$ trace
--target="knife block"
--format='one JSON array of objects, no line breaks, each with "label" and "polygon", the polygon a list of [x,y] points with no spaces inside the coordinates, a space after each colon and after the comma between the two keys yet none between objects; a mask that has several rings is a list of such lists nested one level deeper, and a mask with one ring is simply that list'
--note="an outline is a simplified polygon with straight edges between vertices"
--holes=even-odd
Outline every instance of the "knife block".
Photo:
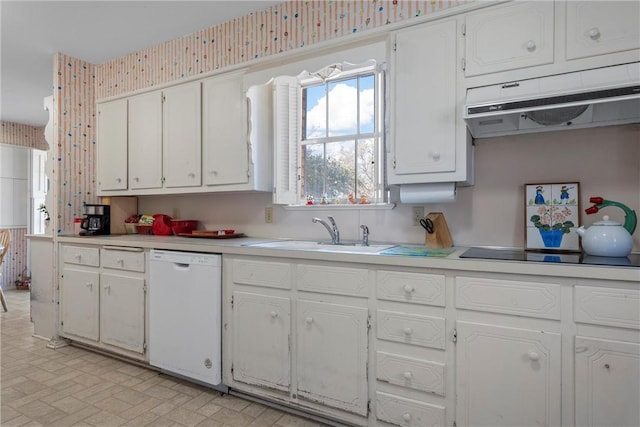
[{"label": "knife block", "polygon": [[447,224],[444,215],[439,212],[428,213],[426,218],[431,220],[433,224],[433,233],[425,232],[425,245],[430,248],[448,248],[453,246],[453,241]]}]

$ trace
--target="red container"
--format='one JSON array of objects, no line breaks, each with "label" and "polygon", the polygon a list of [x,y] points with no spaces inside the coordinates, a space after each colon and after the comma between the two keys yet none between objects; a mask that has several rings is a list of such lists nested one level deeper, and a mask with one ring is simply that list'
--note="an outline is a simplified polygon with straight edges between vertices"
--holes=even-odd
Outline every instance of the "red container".
[{"label": "red container", "polygon": [[136,224],[136,229],[137,227],[138,234],[148,235],[152,235],[152,225],[140,225]]},{"label": "red container", "polygon": [[182,233],[190,233],[197,228],[198,224],[198,220],[171,220],[170,222],[172,231],[174,235],[178,235]]},{"label": "red container", "polygon": [[171,225],[170,224],[172,220],[170,216],[161,214],[157,214],[152,216],[154,216],[154,220],[153,224],[152,229],[154,235],[172,235]]}]

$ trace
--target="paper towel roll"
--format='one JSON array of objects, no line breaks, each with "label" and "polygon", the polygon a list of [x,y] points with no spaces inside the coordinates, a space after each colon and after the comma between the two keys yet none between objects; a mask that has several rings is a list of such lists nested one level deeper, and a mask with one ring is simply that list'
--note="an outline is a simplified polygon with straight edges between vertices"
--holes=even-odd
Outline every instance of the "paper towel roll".
[{"label": "paper towel roll", "polygon": [[400,202],[409,204],[424,203],[441,203],[454,202],[456,198],[456,188],[455,183],[451,182],[445,183],[411,184],[406,184],[400,185]]}]

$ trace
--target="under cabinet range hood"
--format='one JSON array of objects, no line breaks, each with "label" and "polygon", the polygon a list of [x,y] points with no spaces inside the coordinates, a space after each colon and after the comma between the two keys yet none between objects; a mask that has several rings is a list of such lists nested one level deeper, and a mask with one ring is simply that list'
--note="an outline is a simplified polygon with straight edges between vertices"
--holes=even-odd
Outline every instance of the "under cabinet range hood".
[{"label": "under cabinet range hood", "polygon": [[633,123],[640,123],[640,62],[511,82],[468,89],[463,116],[473,137],[479,138],[559,130]]}]

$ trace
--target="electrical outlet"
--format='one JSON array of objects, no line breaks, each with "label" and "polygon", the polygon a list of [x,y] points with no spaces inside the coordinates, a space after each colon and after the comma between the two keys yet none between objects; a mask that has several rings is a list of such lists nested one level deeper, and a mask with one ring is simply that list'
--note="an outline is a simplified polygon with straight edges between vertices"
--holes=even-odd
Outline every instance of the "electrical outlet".
[{"label": "electrical outlet", "polygon": [[412,217],[413,225],[416,226],[420,226],[420,220],[424,218],[424,207],[420,206],[416,206],[412,207]]},{"label": "electrical outlet", "polygon": [[273,221],[273,208],[271,207],[265,207],[265,223],[272,223]]}]

